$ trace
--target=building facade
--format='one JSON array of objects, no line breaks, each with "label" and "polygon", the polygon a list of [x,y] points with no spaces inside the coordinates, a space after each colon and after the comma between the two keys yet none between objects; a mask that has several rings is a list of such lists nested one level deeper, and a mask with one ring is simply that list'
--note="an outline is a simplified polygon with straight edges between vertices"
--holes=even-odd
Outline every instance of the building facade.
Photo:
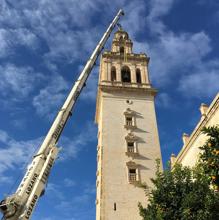
[{"label": "building facade", "polygon": [[202,128],[205,127],[219,125],[219,93],[218,93],[212,102],[209,107],[205,104],[201,104],[200,109],[201,116],[199,121],[192,133],[189,135],[185,133],[182,136],[183,141],[183,145],[181,150],[177,156],[173,155],[172,153],[171,159],[171,163],[172,167],[175,163],[180,163],[185,166],[188,166],[193,167],[198,161],[200,152],[202,151],[198,148],[202,146],[203,146],[208,138],[206,135],[201,132]]},{"label": "building facade", "polygon": [[156,168],[156,159],[161,159],[161,155],[155,111],[154,99],[157,92],[152,86],[149,79],[148,68],[149,58],[144,54],[134,54],[132,50],[133,43],[129,38],[129,34],[121,29],[114,34],[111,51],[106,51],[102,54],[100,62],[99,79],[96,108],[96,122],[98,126],[97,166],[97,178],[96,185],[97,189],[96,208],[96,220],[140,220],[138,205],[140,201],[145,207],[147,203],[144,192],[140,185],[144,183],[151,187],[151,178],[154,177]]}]

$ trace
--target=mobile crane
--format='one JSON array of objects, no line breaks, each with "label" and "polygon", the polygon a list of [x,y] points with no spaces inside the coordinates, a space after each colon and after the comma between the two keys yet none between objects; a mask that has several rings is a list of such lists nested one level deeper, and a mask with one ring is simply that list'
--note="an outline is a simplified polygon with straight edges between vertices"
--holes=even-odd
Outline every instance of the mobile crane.
[{"label": "mobile crane", "polygon": [[108,38],[118,22],[120,18],[125,13],[120,9],[119,11],[97,45],[92,54],[71,90],[66,100],[57,115],[53,123],[40,147],[37,153],[33,157],[31,164],[27,168],[27,170],[22,180],[15,193],[7,197],[0,202],[0,210],[3,214],[3,220],[29,220],[31,217],[34,209],[39,199],[44,193],[45,189],[51,169],[53,166],[58,154],[59,150],[57,143],[62,132],[69,118],[72,114],[72,110],[75,104],[77,99],[81,92],[92,69]]}]

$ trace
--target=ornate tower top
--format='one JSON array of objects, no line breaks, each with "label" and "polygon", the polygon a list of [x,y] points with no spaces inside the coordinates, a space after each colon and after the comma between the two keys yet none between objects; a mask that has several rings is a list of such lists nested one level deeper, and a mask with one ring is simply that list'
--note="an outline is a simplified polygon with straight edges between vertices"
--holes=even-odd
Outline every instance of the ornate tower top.
[{"label": "ornate tower top", "polygon": [[147,92],[154,95],[156,94],[156,90],[152,86],[149,79],[148,66],[150,58],[144,53],[134,53],[132,49],[133,49],[133,43],[129,36],[130,35],[119,26],[119,30],[114,33],[111,50],[104,51],[101,57],[100,68],[99,89],[114,89],[112,90],[123,88],[123,90],[131,90],[129,89],[135,90],[139,92]]},{"label": "ornate tower top", "polygon": [[130,53],[128,54],[132,53],[132,48],[133,44],[131,40],[130,38],[129,40],[129,36],[127,32],[122,29],[122,27],[119,27],[119,30],[116,32],[115,32],[112,44],[112,52],[118,52],[122,54],[127,53],[125,54]]}]

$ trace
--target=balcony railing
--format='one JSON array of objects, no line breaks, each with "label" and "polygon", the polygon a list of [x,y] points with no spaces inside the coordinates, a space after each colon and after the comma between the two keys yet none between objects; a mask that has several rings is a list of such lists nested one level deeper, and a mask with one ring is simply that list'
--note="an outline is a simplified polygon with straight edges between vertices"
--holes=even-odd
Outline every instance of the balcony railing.
[{"label": "balcony railing", "polygon": [[130,120],[128,117],[126,120],[126,125],[129,126],[133,126],[133,122],[131,117]]},{"label": "balcony railing", "polygon": [[137,177],[135,173],[129,173],[129,181],[132,182],[136,182],[137,181]]},{"label": "balcony railing", "polygon": [[134,153],[134,146],[128,146],[127,151],[129,153]]}]

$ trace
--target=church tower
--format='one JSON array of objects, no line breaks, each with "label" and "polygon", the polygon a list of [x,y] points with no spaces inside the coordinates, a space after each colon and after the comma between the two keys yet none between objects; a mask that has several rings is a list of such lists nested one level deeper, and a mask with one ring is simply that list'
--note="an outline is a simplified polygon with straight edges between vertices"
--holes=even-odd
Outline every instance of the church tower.
[{"label": "church tower", "polygon": [[98,125],[97,167],[97,178],[96,185],[97,189],[96,210],[96,220],[139,220],[143,219],[139,216],[138,203],[139,202],[146,206],[147,202],[144,192],[140,185],[145,183],[151,187],[151,178],[155,176],[156,166],[155,159],[161,159],[160,147],[157,126],[154,103],[154,98],[157,92],[152,86],[149,79],[148,70],[149,57],[142,53],[138,54],[134,54],[132,50],[133,44],[129,37],[128,33],[120,28],[114,35],[111,51],[106,51],[102,54],[100,62],[99,80],[96,109],[96,122]]}]

